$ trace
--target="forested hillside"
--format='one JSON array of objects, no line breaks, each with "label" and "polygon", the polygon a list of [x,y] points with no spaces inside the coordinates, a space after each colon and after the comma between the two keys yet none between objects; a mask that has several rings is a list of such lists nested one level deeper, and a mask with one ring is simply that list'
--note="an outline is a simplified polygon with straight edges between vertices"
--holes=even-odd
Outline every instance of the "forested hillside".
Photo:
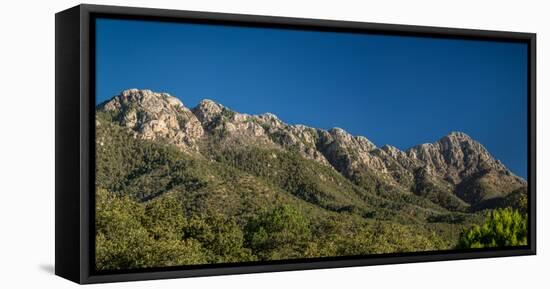
[{"label": "forested hillside", "polygon": [[377,147],[364,137],[355,137],[340,129],[324,130],[286,124],[270,113],[258,116],[237,113],[212,101],[205,101],[190,110],[174,97],[149,91],[128,90],[98,106],[96,112],[96,268],[105,270],[215,263],[223,263],[421,251],[490,246],[511,246],[525,244],[526,183],[493,158],[486,149],[463,133],[453,133],[432,144],[424,144],[403,152],[391,146]]}]

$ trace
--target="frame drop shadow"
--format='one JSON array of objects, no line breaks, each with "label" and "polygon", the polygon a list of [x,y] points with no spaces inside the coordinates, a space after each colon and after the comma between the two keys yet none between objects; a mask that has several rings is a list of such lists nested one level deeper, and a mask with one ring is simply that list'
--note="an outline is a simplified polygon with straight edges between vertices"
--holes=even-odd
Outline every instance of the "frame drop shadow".
[{"label": "frame drop shadow", "polygon": [[55,274],[55,268],[53,264],[41,264],[38,266],[40,270],[48,274],[53,275]]}]

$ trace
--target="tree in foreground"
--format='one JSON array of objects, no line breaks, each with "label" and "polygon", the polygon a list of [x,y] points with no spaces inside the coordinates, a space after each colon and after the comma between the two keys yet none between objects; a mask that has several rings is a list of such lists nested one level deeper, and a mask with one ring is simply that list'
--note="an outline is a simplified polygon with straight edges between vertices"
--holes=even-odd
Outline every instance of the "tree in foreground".
[{"label": "tree in foreground", "polygon": [[246,232],[246,239],[248,244],[261,260],[271,260],[303,257],[308,245],[311,235],[310,225],[307,218],[294,208],[286,205],[282,205],[271,210],[267,210],[260,213],[249,221]]},{"label": "tree in foreground", "polygon": [[527,219],[526,215],[522,214],[517,210],[509,208],[495,209],[489,213],[483,225],[480,226],[476,225],[462,232],[457,246],[459,249],[470,248],[501,247],[518,246],[527,245]]}]

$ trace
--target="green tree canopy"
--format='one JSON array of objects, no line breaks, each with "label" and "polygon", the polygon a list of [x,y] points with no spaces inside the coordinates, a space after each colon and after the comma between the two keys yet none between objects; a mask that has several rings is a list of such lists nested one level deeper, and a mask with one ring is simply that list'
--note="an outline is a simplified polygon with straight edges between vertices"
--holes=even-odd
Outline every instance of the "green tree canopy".
[{"label": "green tree canopy", "polygon": [[170,214],[170,210],[175,213],[179,208],[172,198],[157,201],[144,208],[126,196],[118,196],[100,188],[96,193],[96,269],[103,270],[125,268],[129,269],[150,267],[171,266],[182,264],[195,264],[206,263],[205,255],[200,243],[193,239],[184,239],[178,232],[183,230],[185,221],[181,216]]},{"label": "green tree canopy", "polygon": [[302,255],[307,250],[308,242],[311,237],[311,231],[309,221],[300,212],[293,208],[286,205],[283,205],[271,210],[267,210],[250,220],[247,226],[247,234],[246,239],[248,244],[258,255],[262,259],[268,260],[298,257]]},{"label": "green tree canopy", "polygon": [[462,232],[458,244],[457,248],[475,248],[516,246],[527,245],[527,219],[526,215],[522,214],[517,210],[508,208],[494,210],[489,213],[483,225],[479,226],[475,224],[473,227]]}]

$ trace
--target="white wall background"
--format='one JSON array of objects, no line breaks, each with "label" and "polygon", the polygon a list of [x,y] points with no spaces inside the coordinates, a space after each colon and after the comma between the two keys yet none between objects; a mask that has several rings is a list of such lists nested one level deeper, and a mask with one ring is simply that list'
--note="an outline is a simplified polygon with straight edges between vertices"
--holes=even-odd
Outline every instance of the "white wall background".
[{"label": "white wall background", "polygon": [[[550,170],[546,168],[550,160],[550,132],[547,128],[550,123],[549,85],[550,63],[546,53],[550,47],[550,24],[546,1],[491,1],[391,0],[371,2],[365,0],[355,1],[242,0],[132,1],[113,0],[109,1],[89,1],[89,3],[283,16],[468,28],[536,32],[538,36],[538,187],[538,256],[365,267],[168,280],[97,285],[107,288],[293,288],[300,286],[319,288],[384,287],[389,288],[542,288],[549,285],[550,251],[548,244],[548,230],[550,199],[545,196],[550,188]],[[54,257],[54,13],[78,4],[77,1],[8,1],[0,1],[0,249],[0,288],[63,288],[76,287],[73,283],[53,275]]]}]

